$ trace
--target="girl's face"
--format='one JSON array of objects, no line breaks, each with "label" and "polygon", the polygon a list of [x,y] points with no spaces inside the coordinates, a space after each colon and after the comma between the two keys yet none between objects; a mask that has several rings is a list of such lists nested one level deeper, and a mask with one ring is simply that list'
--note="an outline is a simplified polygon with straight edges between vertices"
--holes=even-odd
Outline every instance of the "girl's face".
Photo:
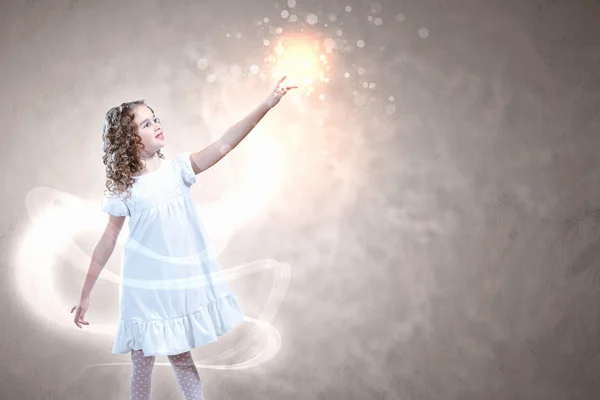
[{"label": "girl's face", "polygon": [[141,105],[136,108],[134,112],[135,117],[133,121],[138,127],[138,133],[145,147],[142,151],[147,157],[152,156],[158,150],[164,147],[165,141],[160,121],[147,106]]}]

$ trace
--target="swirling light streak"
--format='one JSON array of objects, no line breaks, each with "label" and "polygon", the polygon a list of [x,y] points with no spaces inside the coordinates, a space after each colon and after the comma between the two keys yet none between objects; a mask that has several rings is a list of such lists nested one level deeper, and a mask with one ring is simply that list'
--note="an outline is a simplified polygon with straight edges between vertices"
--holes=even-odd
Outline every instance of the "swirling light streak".
[{"label": "swirling light streak", "polygon": [[[74,242],[73,237],[83,231],[99,232],[106,224],[106,214],[99,211],[99,206],[91,205],[73,195],[45,187],[37,187],[30,191],[26,197],[27,211],[33,225],[21,242],[14,265],[15,285],[30,313],[47,322],[47,326],[58,331],[74,330],[72,315],[67,312],[72,305],[55,286],[55,267],[57,258],[63,258],[72,266],[86,273],[92,258]],[[291,269],[289,265],[272,260],[264,259],[222,270],[215,276],[219,279],[232,280],[273,268],[275,273],[273,286],[261,315],[256,319],[245,316],[244,320],[255,323],[253,327],[237,344],[197,365],[202,368],[225,369],[251,368],[269,360],[278,352],[281,345],[281,337],[278,331],[270,324],[287,292],[290,279]],[[253,214],[262,204],[260,200],[266,200],[265,196],[255,196],[254,201],[239,201],[230,200],[224,204],[212,204],[213,217],[212,222],[213,236],[218,240],[211,240],[219,253],[225,248],[234,230],[233,222],[243,220],[243,213]],[[235,364],[212,364],[234,356],[251,347],[252,343],[263,336],[267,338],[265,348],[251,359]],[[117,324],[91,324],[85,329],[86,334],[114,335]],[[129,280],[123,281],[122,277],[105,268],[99,279],[116,283],[131,284],[136,282]],[[201,287],[207,280],[188,279],[184,286]],[[125,224],[123,234],[116,240],[121,246],[128,235],[128,228]],[[121,365],[121,363],[92,364],[86,368],[105,365]],[[249,194],[233,196],[238,199],[250,198]],[[162,287],[179,283],[175,282],[162,282]],[[151,251],[138,244],[139,251]],[[146,286],[152,281],[145,281]]]}]

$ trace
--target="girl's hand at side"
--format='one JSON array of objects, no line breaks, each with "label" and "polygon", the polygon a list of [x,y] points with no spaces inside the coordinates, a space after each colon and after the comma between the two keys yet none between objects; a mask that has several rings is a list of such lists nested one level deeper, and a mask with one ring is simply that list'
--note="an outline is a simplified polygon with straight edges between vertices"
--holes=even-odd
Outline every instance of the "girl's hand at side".
[{"label": "girl's hand at side", "polygon": [[79,304],[75,306],[71,309],[71,314],[75,310],[77,310],[75,314],[74,321],[77,326],[81,329],[82,328],[81,324],[89,325],[89,322],[84,320],[86,311],[87,311],[89,304],[89,297],[81,297]]}]

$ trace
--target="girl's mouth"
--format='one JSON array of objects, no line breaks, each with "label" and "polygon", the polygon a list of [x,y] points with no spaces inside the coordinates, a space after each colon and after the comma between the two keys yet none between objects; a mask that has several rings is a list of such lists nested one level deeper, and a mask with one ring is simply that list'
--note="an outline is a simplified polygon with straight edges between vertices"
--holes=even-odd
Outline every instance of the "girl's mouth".
[{"label": "girl's mouth", "polygon": [[164,138],[163,133],[160,134],[155,137],[162,140]]}]

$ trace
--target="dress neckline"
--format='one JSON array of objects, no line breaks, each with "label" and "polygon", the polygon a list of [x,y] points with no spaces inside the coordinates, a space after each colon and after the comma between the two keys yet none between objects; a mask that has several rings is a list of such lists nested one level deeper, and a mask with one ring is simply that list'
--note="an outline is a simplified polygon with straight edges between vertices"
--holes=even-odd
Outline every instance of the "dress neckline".
[{"label": "dress neckline", "polygon": [[138,176],[131,176],[135,179],[138,179],[146,176],[154,174],[159,171],[162,167],[164,163],[162,158],[159,157],[159,161],[160,161],[159,165],[157,169],[151,172],[146,173]]}]

